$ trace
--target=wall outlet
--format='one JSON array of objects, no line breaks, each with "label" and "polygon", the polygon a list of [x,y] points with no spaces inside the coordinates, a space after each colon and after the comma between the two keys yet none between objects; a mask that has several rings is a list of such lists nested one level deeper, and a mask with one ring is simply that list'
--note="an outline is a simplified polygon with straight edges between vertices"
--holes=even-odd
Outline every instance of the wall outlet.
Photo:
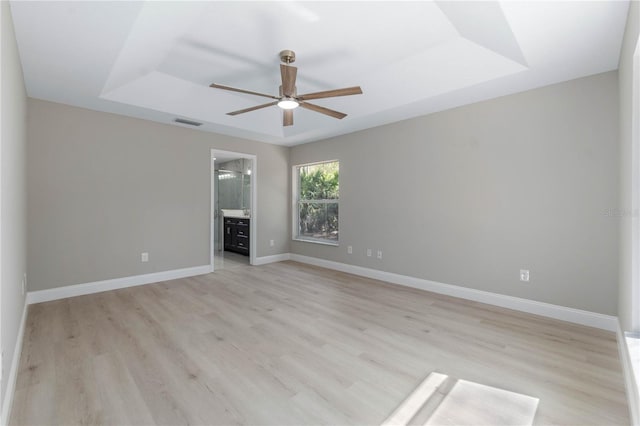
[{"label": "wall outlet", "polygon": [[367,257],[371,257],[372,255],[372,249],[368,248],[366,251],[366,253]]},{"label": "wall outlet", "polygon": [[382,250],[378,250],[377,253],[377,259],[381,260],[382,258],[383,253]]},{"label": "wall outlet", "polygon": [[141,254],[141,262],[148,262],[149,260],[149,254],[148,252],[144,252],[142,253]]},{"label": "wall outlet", "polygon": [[521,269],[520,272],[520,281],[527,282],[529,282],[530,274],[529,275],[529,270],[525,270]]},{"label": "wall outlet", "polygon": [[272,239],[270,240],[269,241],[269,245],[270,247],[274,247],[275,243],[276,242]]},{"label": "wall outlet", "polygon": [[348,254],[352,254],[353,252],[353,248],[352,246],[348,246],[347,248],[347,252]]},{"label": "wall outlet", "polygon": [[24,296],[26,292],[27,282],[27,276],[26,271],[23,275],[22,286],[22,295]]}]

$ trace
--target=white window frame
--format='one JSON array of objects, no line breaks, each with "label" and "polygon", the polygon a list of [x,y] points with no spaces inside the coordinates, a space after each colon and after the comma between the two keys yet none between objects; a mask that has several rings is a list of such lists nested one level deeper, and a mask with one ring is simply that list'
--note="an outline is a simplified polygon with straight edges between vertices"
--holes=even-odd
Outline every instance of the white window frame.
[{"label": "white window frame", "polygon": [[339,159],[333,159],[300,164],[294,165],[292,168],[292,240],[330,246],[339,246],[340,214],[338,213],[338,240],[335,241],[324,239],[300,236],[299,233],[299,208],[300,202],[311,202],[321,204],[338,204],[338,212],[340,211],[340,195],[338,199],[322,200],[301,200],[297,197],[299,196],[300,178],[299,169],[303,167],[336,162],[340,164]]}]

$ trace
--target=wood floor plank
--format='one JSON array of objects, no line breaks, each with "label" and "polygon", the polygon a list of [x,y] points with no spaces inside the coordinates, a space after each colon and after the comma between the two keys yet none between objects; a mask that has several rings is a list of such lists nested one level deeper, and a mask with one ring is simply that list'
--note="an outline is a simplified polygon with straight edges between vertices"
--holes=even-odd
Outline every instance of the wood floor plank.
[{"label": "wood floor plank", "polygon": [[153,424],[153,418],[133,379],[127,366],[115,352],[96,355],[93,365],[95,377],[99,385],[99,396],[102,407],[109,407],[103,411],[105,424],[129,424],[134,425]]},{"label": "wood floor plank", "polygon": [[534,424],[629,424],[623,380],[613,333],[465,300],[449,297],[293,262],[282,262],[258,267],[235,265],[210,274],[29,306],[12,414],[11,425],[134,424],[305,425],[336,424],[374,425],[385,421],[432,371],[541,399]]}]

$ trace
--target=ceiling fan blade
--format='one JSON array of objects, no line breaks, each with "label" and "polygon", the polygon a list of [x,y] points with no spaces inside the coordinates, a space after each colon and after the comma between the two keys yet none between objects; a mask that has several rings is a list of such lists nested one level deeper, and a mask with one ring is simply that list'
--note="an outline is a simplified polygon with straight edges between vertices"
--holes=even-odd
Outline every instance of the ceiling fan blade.
[{"label": "ceiling fan blade", "polygon": [[325,91],[306,94],[301,95],[296,98],[303,101],[307,100],[324,98],[355,95],[363,93],[359,86],[352,87]]},{"label": "ceiling fan blade", "polygon": [[289,126],[293,125],[293,110],[289,109],[291,110],[283,110],[283,126]]},{"label": "ceiling fan blade", "polygon": [[334,110],[333,110],[313,104],[308,103],[304,102],[299,104],[300,107],[307,109],[327,115],[338,119],[342,119],[348,115]]},{"label": "ceiling fan blade", "polygon": [[297,69],[296,67],[280,64],[281,73],[282,81],[282,85],[283,95],[287,97],[292,97],[295,93],[295,86],[297,73]]},{"label": "ceiling fan blade", "polygon": [[276,101],[244,109],[231,112],[227,113],[227,115],[229,115],[233,116],[260,109],[275,105],[279,102],[277,101]]},{"label": "ceiling fan blade", "polygon": [[213,83],[208,87],[214,88],[231,91],[248,94],[265,97],[273,99],[280,99],[276,96],[271,95],[250,91],[221,85]]}]

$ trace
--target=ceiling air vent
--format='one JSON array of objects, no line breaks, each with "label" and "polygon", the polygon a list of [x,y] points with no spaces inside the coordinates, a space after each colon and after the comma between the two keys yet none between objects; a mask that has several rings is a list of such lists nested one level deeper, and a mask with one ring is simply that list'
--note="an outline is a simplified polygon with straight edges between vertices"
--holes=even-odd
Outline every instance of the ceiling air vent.
[{"label": "ceiling air vent", "polygon": [[173,120],[177,123],[193,126],[201,126],[203,123],[193,121],[179,118],[175,118],[177,119]]}]

